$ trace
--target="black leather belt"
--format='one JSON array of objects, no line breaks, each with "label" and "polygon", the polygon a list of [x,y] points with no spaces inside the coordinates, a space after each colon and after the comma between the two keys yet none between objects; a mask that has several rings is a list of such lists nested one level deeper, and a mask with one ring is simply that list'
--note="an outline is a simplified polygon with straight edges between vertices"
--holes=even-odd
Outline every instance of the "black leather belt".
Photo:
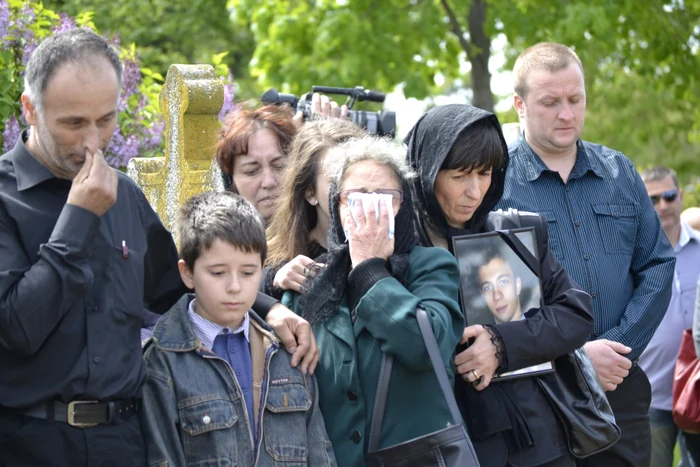
[{"label": "black leather belt", "polygon": [[118,424],[134,415],[139,410],[139,400],[133,399],[106,402],[92,401],[73,401],[67,404],[59,401],[49,401],[17,412],[32,417],[67,423],[72,426],[85,428],[100,425]]}]

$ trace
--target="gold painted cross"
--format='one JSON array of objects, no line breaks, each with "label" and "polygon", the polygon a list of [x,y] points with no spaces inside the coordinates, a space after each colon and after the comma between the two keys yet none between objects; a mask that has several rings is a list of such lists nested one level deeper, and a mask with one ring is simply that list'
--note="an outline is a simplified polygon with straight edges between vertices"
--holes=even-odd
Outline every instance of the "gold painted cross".
[{"label": "gold painted cross", "polygon": [[220,124],[218,117],[224,98],[223,83],[216,77],[213,66],[207,65],[170,65],[166,79],[160,94],[160,106],[165,118],[165,157],[131,158],[126,172],[141,188],[166,228],[175,235],[175,221],[179,207],[188,197],[202,192],[224,190],[217,164],[213,162]]}]

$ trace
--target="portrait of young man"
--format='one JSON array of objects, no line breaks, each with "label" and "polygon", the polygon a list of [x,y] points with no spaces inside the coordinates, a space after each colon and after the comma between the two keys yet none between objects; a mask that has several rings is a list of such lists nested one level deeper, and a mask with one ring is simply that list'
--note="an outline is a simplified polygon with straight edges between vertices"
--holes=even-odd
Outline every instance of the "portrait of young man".
[{"label": "portrait of young man", "polygon": [[522,281],[520,277],[516,276],[511,266],[498,249],[494,249],[486,256],[486,260],[478,269],[477,276],[480,292],[489,310],[493,316],[496,324],[520,320],[524,318],[521,307],[520,296],[522,289]]}]

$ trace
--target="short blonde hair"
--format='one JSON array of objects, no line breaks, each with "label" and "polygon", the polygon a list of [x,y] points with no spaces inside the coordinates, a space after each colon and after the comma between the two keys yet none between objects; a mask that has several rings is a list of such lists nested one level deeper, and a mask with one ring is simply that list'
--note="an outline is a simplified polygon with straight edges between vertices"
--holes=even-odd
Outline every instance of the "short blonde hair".
[{"label": "short blonde hair", "polygon": [[583,66],[577,54],[570,48],[564,45],[550,42],[542,42],[528,48],[518,57],[513,70],[514,76],[514,92],[523,99],[528,91],[526,79],[532,70],[544,69],[550,72],[556,72],[564,69],[573,63],[577,64],[584,76]]}]

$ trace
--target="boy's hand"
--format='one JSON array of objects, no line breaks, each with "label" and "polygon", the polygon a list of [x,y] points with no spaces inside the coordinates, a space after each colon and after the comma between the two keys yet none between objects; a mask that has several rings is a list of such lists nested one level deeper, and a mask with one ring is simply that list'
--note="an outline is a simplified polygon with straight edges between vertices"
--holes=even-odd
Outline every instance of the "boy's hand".
[{"label": "boy's hand", "polygon": [[281,304],[277,303],[271,308],[267,314],[266,321],[273,329],[278,336],[289,353],[292,354],[291,365],[296,368],[301,361],[301,373],[313,375],[319,359],[319,351],[310,324],[305,320]]}]

